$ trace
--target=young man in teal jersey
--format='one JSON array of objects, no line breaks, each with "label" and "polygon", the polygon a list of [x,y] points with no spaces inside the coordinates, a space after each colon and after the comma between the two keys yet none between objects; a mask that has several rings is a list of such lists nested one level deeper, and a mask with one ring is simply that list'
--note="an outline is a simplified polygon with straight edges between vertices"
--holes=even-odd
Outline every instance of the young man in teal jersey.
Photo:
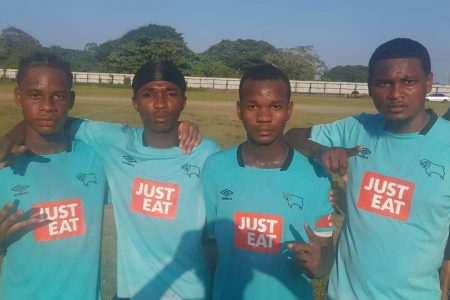
[{"label": "young man in teal jersey", "polygon": [[[180,149],[179,124],[179,116],[186,103],[186,83],[180,71],[168,62],[150,62],[143,65],[136,73],[133,80],[133,106],[139,114],[143,122],[143,128],[133,128],[127,125],[81,120],[73,122],[70,129],[75,138],[83,141],[92,146],[102,156],[111,190],[111,195],[117,231],[118,246],[117,261],[117,298],[150,299],[175,299],[208,298],[211,282],[207,263],[203,257],[201,240],[205,217],[199,178],[203,164],[207,157],[219,149],[218,145],[210,140],[205,139],[187,155]],[[183,126],[186,133],[194,126]]]},{"label": "young man in teal jersey", "polygon": [[[336,262],[331,273],[328,292],[331,299],[439,299],[442,295],[439,285],[438,270],[441,265],[449,230],[450,202],[450,184],[447,170],[450,166],[450,142],[448,138],[450,123],[436,115],[433,111],[425,109],[425,95],[431,91],[432,77],[429,55],[425,47],[416,41],[401,38],[389,41],[376,49],[369,62],[369,90],[379,114],[371,115],[363,114],[337,121],[333,123],[315,126],[310,130],[295,129],[288,132],[287,139],[300,148],[308,145],[308,130],[312,140],[328,147],[346,147],[342,148],[327,148],[317,145],[306,147],[311,156],[321,159],[326,167],[345,175],[348,166],[347,187],[347,214],[339,241]],[[348,150],[356,145],[362,146]]]},{"label": "young man in teal jersey", "polygon": [[54,55],[36,54],[20,61],[17,77],[17,86],[14,91],[15,101],[22,111],[24,119],[25,145],[31,152],[20,157],[9,166],[0,170],[0,224],[0,242],[5,250],[0,277],[0,299],[91,299],[100,299],[100,251],[102,228],[103,208],[106,197],[106,179],[101,161],[94,151],[84,143],[70,139],[64,133],[64,126],[69,110],[73,107],[75,95],[72,89],[72,75],[68,64]]},{"label": "young man in teal jersey", "polygon": [[313,162],[292,149],[284,141],[283,134],[284,128],[292,112],[292,103],[290,99],[290,84],[286,75],[274,66],[268,65],[261,65],[249,69],[242,77],[239,90],[240,99],[237,103],[237,114],[242,121],[247,133],[247,139],[244,143],[213,155],[208,159],[203,170],[202,180],[206,205],[209,237],[217,242],[218,258],[213,287],[213,299],[314,299],[309,278],[321,277],[330,270],[333,260],[332,226],[330,216],[332,209],[328,200],[329,178],[319,164]]}]

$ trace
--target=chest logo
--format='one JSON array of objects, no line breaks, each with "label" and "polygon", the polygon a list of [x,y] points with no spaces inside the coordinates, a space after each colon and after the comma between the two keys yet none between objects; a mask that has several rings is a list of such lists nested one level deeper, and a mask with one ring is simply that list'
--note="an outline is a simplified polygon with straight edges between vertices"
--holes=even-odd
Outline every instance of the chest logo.
[{"label": "chest logo", "polygon": [[176,215],[180,189],[177,184],[158,182],[157,181],[135,178],[132,188],[131,203],[130,207],[131,211],[153,217],[169,219],[175,219]]},{"label": "chest logo", "polygon": [[34,204],[32,207],[32,211],[37,213],[33,217],[42,219],[45,225],[39,224],[34,230],[34,234],[35,240],[42,242],[43,241],[55,240],[84,234],[86,229],[84,217],[84,213],[82,203],[80,199],[70,199],[61,201]]},{"label": "chest logo", "polygon": [[237,248],[259,252],[268,253],[276,253],[280,251],[281,236],[282,232],[283,220],[281,216],[246,212],[236,212],[234,218],[235,245]]},{"label": "chest logo", "polygon": [[408,220],[415,186],[414,183],[399,179],[382,175],[372,172],[367,172],[364,175],[361,185],[357,207],[361,209],[369,211],[373,213],[404,221]]},{"label": "chest logo", "polygon": [[443,180],[445,175],[445,170],[444,166],[439,165],[434,163],[427,159],[423,159],[421,160],[420,161],[420,165],[423,169],[424,168],[426,174],[430,177],[433,175],[437,176],[441,179]]},{"label": "chest logo", "polygon": [[303,209],[303,203],[304,205],[303,198],[303,197],[292,194],[288,192],[284,192],[282,195],[282,198],[286,201],[288,206],[291,208],[296,207],[301,210]]},{"label": "chest logo", "polygon": [[358,154],[357,152],[357,156],[365,159],[368,159],[370,154],[373,153],[367,148],[363,148],[362,151],[361,150]]},{"label": "chest logo", "polygon": [[181,166],[181,167],[186,173],[189,177],[192,177],[192,175],[196,176],[198,179],[200,176],[200,168],[197,166],[186,163]]},{"label": "chest logo", "polygon": [[86,174],[82,173],[80,173],[77,175],[77,179],[82,182],[85,186],[89,187],[90,184],[97,184],[97,180],[95,174],[93,173]]}]

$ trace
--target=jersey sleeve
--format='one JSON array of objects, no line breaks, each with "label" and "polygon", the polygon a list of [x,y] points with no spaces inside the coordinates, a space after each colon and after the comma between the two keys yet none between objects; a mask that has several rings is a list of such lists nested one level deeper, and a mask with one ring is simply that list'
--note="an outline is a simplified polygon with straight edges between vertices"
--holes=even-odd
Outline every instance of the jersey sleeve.
[{"label": "jersey sleeve", "polygon": [[346,141],[348,141],[349,136],[351,133],[352,129],[357,121],[357,117],[349,117],[331,123],[315,125],[312,127],[310,139],[315,142],[328,147],[346,147]]},{"label": "jersey sleeve", "polygon": [[101,149],[109,144],[114,142],[114,138],[113,140],[112,137],[117,131],[120,124],[108,123],[106,122],[94,121],[83,119],[79,119],[72,123],[69,129],[69,133],[74,139],[79,140],[87,144],[93,148],[97,153],[101,153]]}]

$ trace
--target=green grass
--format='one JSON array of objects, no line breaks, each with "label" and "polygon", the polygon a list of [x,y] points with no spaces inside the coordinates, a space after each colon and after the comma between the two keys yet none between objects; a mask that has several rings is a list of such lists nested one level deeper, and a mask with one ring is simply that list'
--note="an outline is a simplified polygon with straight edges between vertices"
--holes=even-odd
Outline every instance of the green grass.
[{"label": "green grass", "polygon": [[[242,142],[245,138],[245,133],[236,114],[235,104],[238,97],[237,91],[191,90],[187,92],[188,102],[182,115],[182,119],[197,123],[200,127],[204,136],[214,139],[224,148]],[[131,89],[126,89],[122,87],[102,87],[87,85],[78,85],[74,87],[77,96],[75,106],[70,115],[106,121],[128,123],[135,126],[140,126],[140,119],[131,104]],[[294,114],[286,127],[301,127],[310,126],[317,123],[330,122],[349,115],[361,112],[376,112],[370,99],[347,99],[341,96],[293,94]],[[116,289],[115,265],[116,239],[114,222],[111,207],[107,205],[105,213],[102,259],[102,286],[104,299],[111,299]],[[0,83],[0,136],[4,133],[21,119],[21,113],[14,103],[13,96],[14,83]],[[314,280],[315,299],[325,299],[325,280]],[[449,104],[439,103],[428,103],[427,106],[431,107],[439,114],[445,113]],[[335,218],[338,227],[341,223],[342,217],[339,216]]]}]

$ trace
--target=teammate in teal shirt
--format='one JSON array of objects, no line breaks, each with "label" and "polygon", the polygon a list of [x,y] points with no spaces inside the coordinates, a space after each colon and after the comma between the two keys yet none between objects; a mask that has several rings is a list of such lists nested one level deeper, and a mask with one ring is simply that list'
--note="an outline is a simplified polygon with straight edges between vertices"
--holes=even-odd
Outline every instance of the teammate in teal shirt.
[{"label": "teammate in teal shirt", "polygon": [[[450,207],[450,180],[448,174],[450,163],[450,141],[448,137],[450,123],[429,110],[425,110],[425,95],[430,92],[433,78],[427,49],[417,42],[407,39],[394,39],[382,45],[376,49],[369,62],[369,90],[379,114],[372,115],[362,114],[329,124],[314,126],[311,133],[312,140],[326,146],[347,148],[362,144],[363,150],[348,160],[349,174],[347,184],[347,215],[340,236],[336,262],[331,273],[328,292],[330,299],[418,299],[441,299],[438,270],[442,262],[449,229]],[[333,166],[338,150],[319,149],[325,162]]]},{"label": "teammate in teal shirt", "polygon": [[237,104],[238,117],[242,120],[247,133],[247,141],[228,150],[212,155],[205,164],[202,178],[207,214],[209,237],[217,241],[218,259],[213,288],[213,299],[314,299],[309,278],[323,276],[331,268],[333,254],[331,214],[332,209],[328,201],[329,178],[321,167],[286,145],[283,140],[283,131],[292,111],[292,103],[290,99],[290,85],[286,75],[272,65],[261,65],[248,70],[241,80],[240,89],[240,100]]},{"label": "teammate in teal shirt", "polygon": [[205,213],[199,176],[200,177],[205,160],[211,154],[219,150],[219,146],[214,142],[206,138],[187,156],[178,147],[178,122],[179,116],[186,103],[186,84],[183,76],[173,65],[163,62],[149,62],[141,67],[135,75],[132,83],[134,94],[132,103],[140,115],[145,128],[133,128],[127,125],[81,120],[71,126],[75,138],[85,142],[101,153],[111,191],[111,195],[117,231],[118,246],[117,261],[117,296],[122,298],[145,299],[204,299],[210,295],[211,281],[208,264],[203,257],[201,239],[205,222]]},{"label": "teammate in teal shirt", "polygon": [[25,145],[33,153],[20,156],[15,162],[8,167],[0,170],[0,204],[3,208],[0,212],[0,241],[6,249],[0,277],[0,299],[18,300],[23,299],[100,299],[100,251],[102,228],[103,207],[106,196],[106,179],[101,162],[93,150],[82,142],[69,140],[62,134],[68,111],[72,108],[74,101],[74,94],[71,90],[72,76],[68,65],[54,56],[37,54],[21,61],[17,78],[18,86],[15,91],[15,100],[22,110],[26,124]]}]

